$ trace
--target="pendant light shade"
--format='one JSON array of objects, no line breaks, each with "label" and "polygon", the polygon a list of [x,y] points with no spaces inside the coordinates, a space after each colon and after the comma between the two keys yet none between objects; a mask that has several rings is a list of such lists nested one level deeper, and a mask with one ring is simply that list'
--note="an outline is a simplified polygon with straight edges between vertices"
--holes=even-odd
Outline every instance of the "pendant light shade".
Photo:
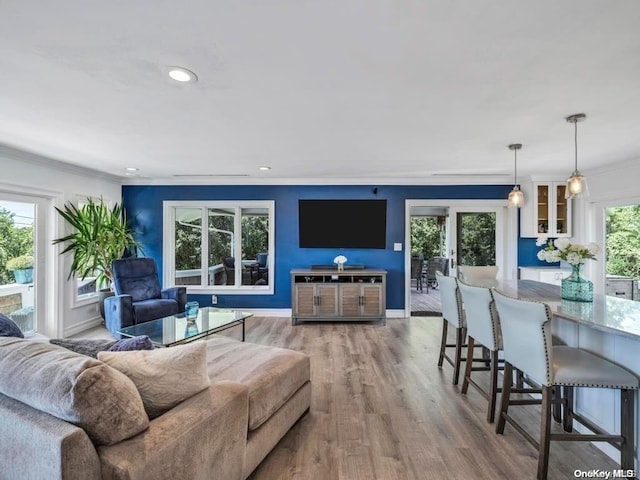
[{"label": "pendant light shade", "polygon": [[523,193],[519,188],[517,184],[517,151],[522,148],[522,144],[512,144],[507,147],[514,152],[514,186],[508,197],[508,206],[520,208],[524,203],[524,197]]},{"label": "pendant light shade", "polygon": [[577,158],[578,158],[577,149],[577,124],[587,118],[584,113],[572,115],[566,118],[567,122],[574,124],[575,161],[574,170],[570,177],[567,179],[565,193],[565,198],[568,199],[581,196],[585,197],[588,196],[588,189],[586,179],[578,169]]}]

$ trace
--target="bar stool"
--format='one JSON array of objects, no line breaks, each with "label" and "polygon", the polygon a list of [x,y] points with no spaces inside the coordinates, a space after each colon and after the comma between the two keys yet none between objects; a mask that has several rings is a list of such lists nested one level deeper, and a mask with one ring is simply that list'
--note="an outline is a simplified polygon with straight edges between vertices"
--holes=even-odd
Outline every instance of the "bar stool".
[{"label": "bar stool", "polygon": [[[444,359],[453,366],[453,384],[457,386],[459,379],[460,367],[462,359],[461,354],[466,334],[466,328],[457,278],[443,275],[442,272],[437,271],[436,274],[437,283],[439,284],[443,319],[443,326],[440,353],[438,363],[438,368],[442,368]],[[455,344],[447,344],[448,325],[450,324],[456,329]],[[449,357],[446,352],[446,347],[454,347],[455,351],[454,358]]]},{"label": "bar stool", "polygon": [[[550,329],[551,311],[546,304],[513,299],[494,291],[493,296],[500,319],[503,341],[504,360],[504,380],[498,421],[496,425],[496,433],[503,434],[506,422],[511,425],[539,450],[537,478],[543,480],[547,478],[550,441],[606,441],[621,450],[621,468],[627,470],[633,470],[635,453],[634,440],[635,436],[634,427],[635,392],[640,384],[638,378],[624,368],[581,349],[564,346],[552,346]],[[567,404],[567,413],[595,433],[585,435],[569,433],[550,433],[552,396],[552,387],[568,387],[611,388],[620,390],[621,406],[620,435],[614,435],[606,432],[571,410],[571,406]],[[525,405],[541,404],[541,426],[539,443],[508,414],[509,405]],[[510,399],[512,371],[515,367],[542,384],[542,400],[514,400]]]},{"label": "bar stool", "polygon": [[484,282],[492,281],[496,280],[499,268],[498,266],[469,266],[461,265],[457,267],[460,274],[460,278],[469,284],[480,284]]},{"label": "bar stool", "polygon": [[[466,395],[470,383],[488,400],[487,420],[490,424],[494,422],[497,393],[502,390],[498,388],[498,371],[499,367],[498,352],[502,350],[502,342],[498,317],[495,307],[492,293],[489,288],[468,285],[461,281],[457,281],[461,295],[464,308],[468,339],[468,346],[466,366],[461,393]],[[474,349],[475,345],[484,347],[490,351],[490,367],[473,367],[473,361],[468,361],[474,358]],[[490,381],[489,392],[486,391],[471,378],[472,371],[486,371],[490,371]]]}]

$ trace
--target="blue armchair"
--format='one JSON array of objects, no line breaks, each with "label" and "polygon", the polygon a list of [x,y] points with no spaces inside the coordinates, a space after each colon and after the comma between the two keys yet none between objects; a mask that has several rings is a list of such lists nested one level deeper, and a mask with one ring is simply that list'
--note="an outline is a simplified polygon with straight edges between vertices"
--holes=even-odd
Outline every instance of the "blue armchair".
[{"label": "blue armchair", "polygon": [[148,258],[126,258],[113,261],[112,267],[115,296],[105,299],[104,306],[106,328],[115,335],[120,329],[152,320],[184,312],[187,299],[185,287],[175,287],[162,290],[160,284],[155,260]]}]

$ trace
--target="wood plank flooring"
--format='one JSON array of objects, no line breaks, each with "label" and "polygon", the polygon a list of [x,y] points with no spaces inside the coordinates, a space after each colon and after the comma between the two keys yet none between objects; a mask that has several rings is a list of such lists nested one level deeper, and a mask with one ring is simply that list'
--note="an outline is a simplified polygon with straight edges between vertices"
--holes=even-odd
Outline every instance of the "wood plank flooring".
[{"label": "wood plank flooring", "polygon": [[[442,319],[431,317],[415,317],[410,319],[387,319],[387,326],[354,323],[304,324],[292,327],[286,318],[252,318],[247,321],[247,341],[302,351],[312,356],[312,403],[310,412],[294,426],[251,476],[252,480],[299,479],[345,480],[374,479],[535,479],[538,452],[507,424],[504,436],[494,434],[494,426],[486,423],[486,401],[472,387],[466,396],[459,394],[459,387],[451,385],[451,368],[447,365],[440,371],[436,365]],[[574,479],[573,470],[614,469],[618,465],[589,443],[555,443],[551,447],[549,479]],[[513,407],[533,435],[537,438],[539,426],[539,407]],[[474,378],[484,379],[485,372],[474,372]]]},{"label": "wood plank flooring", "polygon": [[[311,355],[312,395],[311,409],[285,436],[251,475],[250,480],[420,480],[463,479],[468,480],[535,479],[538,452],[507,424],[504,436],[495,435],[493,424],[486,424],[486,400],[472,387],[467,395],[460,395],[460,387],[451,385],[452,369],[447,363],[441,371],[436,367],[442,319],[438,317],[413,317],[409,319],[387,319],[387,325],[352,323],[308,323],[292,326],[289,318],[252,317],[246,321],[246,341],[298,350]],[[549,480],[572,479],[574,470],[613,470],[619,466],[589,443],[552,442],[548,475]],[[540,408],[528,406],[511,409],[534,437],[538,438]],[[101,326],[77,336],[87,338],[109,338],[110,334]],[[489,379],[487,372],[474,372],[473,376],[486,387]],[[240,339],[241,329],[234,328],[221,333]]]}]

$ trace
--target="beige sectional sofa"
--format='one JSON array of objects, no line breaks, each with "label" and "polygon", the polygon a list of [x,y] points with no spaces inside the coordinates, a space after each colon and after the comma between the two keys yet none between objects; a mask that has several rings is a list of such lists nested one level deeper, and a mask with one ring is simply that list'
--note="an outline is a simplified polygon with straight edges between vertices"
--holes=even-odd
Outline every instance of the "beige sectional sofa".
[{"label": "beige sectional sofa", "polygon": [[226,337],[213,335],[207,341],[207,369],[212,385],[187,399],[158,417],[148,420],[136,395],[135,385],[120,372],[97,360],[49,344],[14,338],[0,338],[0,449],[0,478],[5,479],[190,479],[213,479],[230,480],[247,478],[297,420],[309,410],[311,397],[310,360],[308,356],[295,351],[240,342]]}]

